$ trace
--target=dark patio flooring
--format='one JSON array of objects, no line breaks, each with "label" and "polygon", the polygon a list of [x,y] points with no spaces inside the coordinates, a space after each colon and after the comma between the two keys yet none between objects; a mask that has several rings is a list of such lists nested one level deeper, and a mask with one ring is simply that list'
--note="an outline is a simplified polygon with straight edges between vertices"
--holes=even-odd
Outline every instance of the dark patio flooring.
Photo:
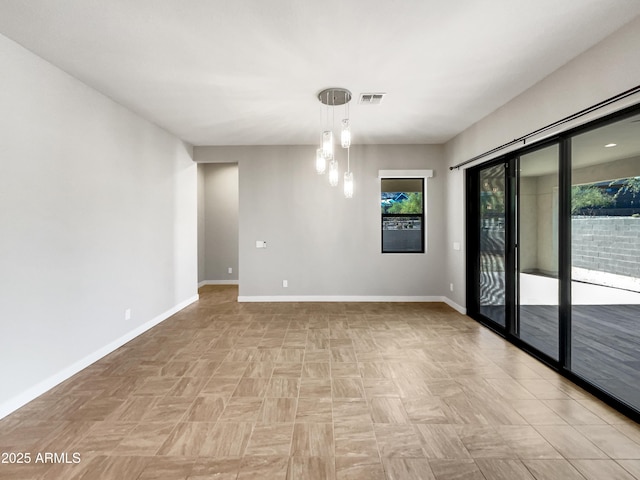
[{"label": "dark patio flooring", "polygon": [[[640,305],[574,305],[572,309],[572,355],[571,371],[598,386],[612,395],[640,410]],[[553,358],[558,358],[558,306],[546,305],[526,305],[521,307],[520,316],[520,339]],[[482,306],[483,314],[503,319],[500,315],[504,310],[503,305]]]}]

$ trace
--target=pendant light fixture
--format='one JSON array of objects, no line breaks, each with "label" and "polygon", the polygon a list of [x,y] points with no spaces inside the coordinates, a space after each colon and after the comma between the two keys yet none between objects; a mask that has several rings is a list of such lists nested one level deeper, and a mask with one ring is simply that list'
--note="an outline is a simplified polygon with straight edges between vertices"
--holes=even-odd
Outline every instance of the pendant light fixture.
[{"label": "pendant light fixture", "polygon": [[333,133],[330,129],[323,132],[322,143],[322,148],[323,154],[325,158],[329,159],[333,158],[334,152],[333,137]]},{"label": "pendant light fixture", "polygon": [[334,187],[338,185],[339,177],[339,169],[337,159],[336,161],[335,158],[330,161],[329,166],[329,184]]},{"label": "pendant light fixture", "polygon": [[326,169],[326,159],[323,152],[322,148],[318,148],[316,152],[316,170],[318,174],[324,174]]},{"label": "pendant light fixture", "polygon": [[[341,142],[342,148],[349,149],[351,142],[351,135],[350,128],[349,119],[348,117],[342,120]],[[348,106],[347,108],[347,114],[348,112]]]},{"label": "pendant light fixture", "polygon": [[[329,168],[329,184],[332,186],[338,186],[340,175],[338,162],[334,148],[333,127],[334,127],[335,107],[345,105],[345,115],[341,122],[340,140],[340,144],[342,148],[347,150],[347,170],[344,175],[344,193],[346,198],[352,198],[353,194],[353,174],[350,170],[349,150],[351,145],[351,133],[348,104],[351,100],[352,96],[349,90],[341,88],[329,88],[321,91],[318,95],[318,99],[326,108],[322,107],[321,116],[326,109],[326,114],[322,120],[323,125],[323,129],[320,148],[316,149],[316,170],[318,174],[322,174],[326,171],[327,163]],[[331,115],[331,121],[328,120]]]},{"label": "pendant light fixture", "polygon": [[347,148],[347,170],[344,175],[343,188],[344,186],[344,194],[346,198],[352,198],[354,193],[353,174],[350,170],[349,148]]}]

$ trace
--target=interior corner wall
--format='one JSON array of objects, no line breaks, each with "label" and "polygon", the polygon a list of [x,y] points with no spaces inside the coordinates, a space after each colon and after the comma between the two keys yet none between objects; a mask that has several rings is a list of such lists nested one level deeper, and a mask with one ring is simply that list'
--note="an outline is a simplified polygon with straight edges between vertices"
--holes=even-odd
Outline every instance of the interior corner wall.
[{"label": "interior corner wall", "polygon": [[[606,99],[637,86],[640,73],[640,18],[636,18],[608,37],[551,74],[535,85],[445,144],[445,158],[447,166],[452,166],[565,117]],[[446,262],[447,282],[459,286],[449,297],[460,305],[466,305],[465,272],[465,169],[461,168],[446,172],[446,214],[448,221],[446,225]],[[451,248],[452,242],[463,241],[463,250],[455,251]],[[637,96],[626,100],[625,106],[640,101]],[[594,116],[613,111],[620,105],[595,113]]]},{"label": "interior corner wall", "polygon": [[[345,199],[340,187],[329,187],[326,176],[316,175],[314,168],[315,146],[195,147],[196,161],[239,163],[239,239],[240,297],[276,300],[280,297],[296,298],[395,297],[444,296],[443,271],[443,244],[445,223],[443,150],[441,146],[417,145],[354,145],[351,151],[351,164],[355,180],[355,196],[351,199]],[[379,169],[434,169],[434,177],[426,180],[426,254],[381,254],[381,225]],[[267,241],[267,249],[256,249],[257,240]],[[346,159],[339,156],[342,168]],[[288,288],[283,287],[282,280],[287,280]]]},{"label": "interior corner wall", "polygon": [[[102,95],[8,39],[0,35],[0,117],[2,172],[0,179],[0,351],[0,417],[7,414],[197,298],[197,178],[192,147]],[[125,309],[131,310],[131,318],[125,321]]]},{"label": "interior corner wall", "polygon": [[198,212],[198,278],[199,285],[206,279],[205,271],[205,186],[204,165],[200,164],[197,164],[197,180],[198,202],[197,210]]},{"label": "interior corner wall", "polygon": [[[198,165],[202,172],[203,194],[202,214],[203,246],[202,252],[203,274],[200,280],[201,284],[211,283],[216,284],[237,283],[239,274],[238,265],[238,218],[239,214],[238,165],[231,163],[204,163]],[[228,268],[232,268],[232,273],[228,273]]]}]

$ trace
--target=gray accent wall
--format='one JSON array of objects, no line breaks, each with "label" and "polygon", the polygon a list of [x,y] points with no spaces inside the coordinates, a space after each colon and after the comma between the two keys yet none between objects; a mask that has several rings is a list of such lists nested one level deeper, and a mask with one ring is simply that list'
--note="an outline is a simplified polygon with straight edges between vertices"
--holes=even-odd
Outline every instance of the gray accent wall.
[{"label": "gray accent wall", "polygon": [[[544,126],[636,86],[640,75],[640,18],[636,18],[612,35],[563,66],[529,89],[469,128],[445,144],[445,157],[448,167],[457,164]],[[447,172],[446,181],[446,282],[455,284],[454,292],[449,293],[449,298],[460,305],[466,305],[465,290],[465,186],[464,169]],[[637,104],[640,100],[637,96],[592,114],[590,118],[597,118],[627,105]],[[457,251],[452,248],[453,242],[462,242],[463,249]],[[507,151],[492,155],[495,157]]]},{"label": "gray accent wall", "polygon": [[[402,296],[406,297],[441,296],[446,292],[443,281],[445,264],[443,252],[445,227],[444,182],[445,177],[442,147],[425,145],[356,145],[351,148],[352,168],[355,178],[355,194],[353,199],[345,199],[340,187],[329,187],[326,175],[318,176],[314,169],[315,146],[203,147],[195,147],[195,157],[197,162],[237,163],[239,167],[239,293],[241,297],[312,296]],[[426,254],[381,254],[380,184],[377,171],[381,169],[434,169],[434,177],[426,180]],[[267,249],[256,249],[256,241],[267,241]],[[287,280],[288,288],[282,286],[282,280]],[[345,159],[338,157],[343,169]]]},{"label": "gray accent wall", "polygon": [[197,180],[198,204],[197,208],[198,216],[198,282],[200,283],[206,279],[205,270],[205,184],[204,165],[198,164],[197,167]]},{"label": "gray accent wall", "polygon": [[[197,218],[196,169],[190,146],[0,35],[0,57],[3,69],[0,78],[0,154],[2,169],[0,184],[0,417],[108,352],[124,338],[131,338],[171,311],[197,299]],[[131,319],[125,320],[125,309],[131,310]]]},{"label": "gray accent wall", "polygon": [[520,192],[522,203],[519,214],[519,223],[521,243],[520,253],[520,272],[535,273],[556,276],[558,272],[558,219],[558,175],[545,175],[538,177],[520,177]]},{"label": "gray accent wall", "polygon": [[[201,253],[201,261],[203,269],[199,282],[213,282],[217,283],[234,282],[238,281],[238,218],[239,214],[238,165],[231,163],[206,163],[198,165],[202,175],[203,200],[200,213],[202,217],[203,247]],[[232,273],[228,274],[228,268],[232,268]]]}]

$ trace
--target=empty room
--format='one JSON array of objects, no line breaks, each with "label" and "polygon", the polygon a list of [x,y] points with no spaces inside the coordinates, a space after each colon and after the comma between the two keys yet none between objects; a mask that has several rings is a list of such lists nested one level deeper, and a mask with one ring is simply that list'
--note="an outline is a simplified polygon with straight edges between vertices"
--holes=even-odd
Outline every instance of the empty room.
[{"label": "empty room", "polygon": [[640,480],[640,113],[640,3],[636,0],[459,0],[353,1],[0,0],[0,478],[10,480],[243,480],[247,479],[320,480]]}]

